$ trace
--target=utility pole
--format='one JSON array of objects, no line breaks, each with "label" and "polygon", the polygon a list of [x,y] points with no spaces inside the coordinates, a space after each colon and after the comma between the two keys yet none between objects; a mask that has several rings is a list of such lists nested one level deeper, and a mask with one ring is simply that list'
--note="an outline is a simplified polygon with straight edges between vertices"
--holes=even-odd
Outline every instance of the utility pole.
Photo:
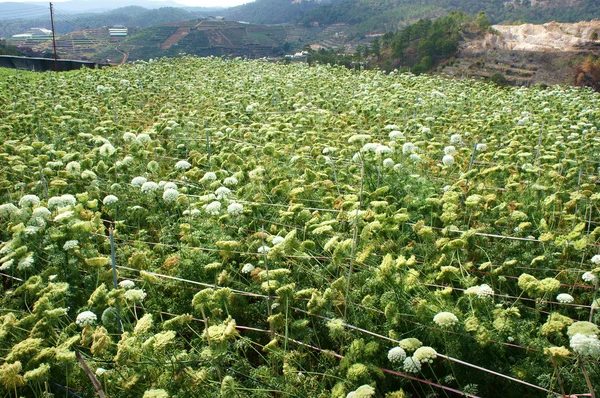
[{"label": "utility pole", "polygon": [[53,45],[54,61],[55,71],[58,72],[57,52],[56,45],[55,32],[53,14],[53,5],[50,1],[50,13],[51,21],[52,33]]}]

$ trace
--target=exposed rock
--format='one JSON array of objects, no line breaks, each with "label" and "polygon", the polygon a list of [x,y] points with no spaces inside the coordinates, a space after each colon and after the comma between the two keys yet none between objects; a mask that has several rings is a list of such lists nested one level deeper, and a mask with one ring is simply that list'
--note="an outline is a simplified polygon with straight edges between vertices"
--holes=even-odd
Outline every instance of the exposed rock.
[{"label": "exposed rock", "polygon": [[541,25],[528,24],[518,25],[494,25],[493,28],[497,34],[489,33],[482,39],[469,41],[463,44],[462,49],[468,52],[477,52],[485,50],[502,50],[548,52],[563,51],[586,51],[591,47],[600,46],[600,41],[594,40],[594,33],[600,34],[600,21],[595,20],[590,22],[568,23],[562,23],[552,22]]}]

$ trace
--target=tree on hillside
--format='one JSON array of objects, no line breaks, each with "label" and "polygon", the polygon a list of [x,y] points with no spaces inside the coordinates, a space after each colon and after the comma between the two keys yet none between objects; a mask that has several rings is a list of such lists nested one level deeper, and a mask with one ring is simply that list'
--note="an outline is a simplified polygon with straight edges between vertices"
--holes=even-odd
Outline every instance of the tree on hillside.
[{"label": "tree on hillside", "polygon": [[590,55],[579,65],[575,65],[575,84],[579,86],[586,87],[591,87],[596,91],[600,91],[600,58],[596,58]]}]

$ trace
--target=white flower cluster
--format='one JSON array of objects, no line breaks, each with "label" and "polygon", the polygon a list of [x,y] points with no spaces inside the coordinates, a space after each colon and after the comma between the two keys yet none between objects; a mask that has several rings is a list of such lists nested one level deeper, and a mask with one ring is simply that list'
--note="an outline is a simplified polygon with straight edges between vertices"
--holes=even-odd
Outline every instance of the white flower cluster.
[{"label": "white flower cluster", "polygon": [[133,289],[135,286],[135,282],[131,280],[121,280],[123,281],[119,282],[119,287],[126,290]]},{"label": "white flower cluster", "polygon": [[167,188],[163,193],[163,200],[166,202],[173,202],[177,200],[179,196],[179,192],[175,189],[171,188]]},{"label": "white flower cluster", "polygon": [[74,196],[69,194],[64,194],[66,195],[51,197],[48,201],[48,208],[50,209],[54,209],[64,207],[75,206],[76,202],[77,202],[75,197]]},{"label": "white flower cluster", "polygon": [[275,236],[272,241],[273,246],[274,245],[277,245],[285,241],[285,238],[280,236]]},{"label": "white flower cluster", "polygon": [[394,347],[388,351],[388,360],[393,363],[400,363],[404,361],[407,355],[404,349],[400,347]]},{"label": "white flower cluster", "polygon": [[131,185],[135,187],[141,187],[145,182],[146,184],[147,180],[146,178],[141,176],[136,176],[138,177],[134,177],[131,182]]},{"label": "white flower cluster", "polygon": [[216,180],[217,178],[216,174],[213,172],[206,172],[202,178],[201,177],[200,182],[211,182]]},{"label": "white flower cluster", "polygon": [[218,201],[214,201],[207,205],[206,204],[205,211],[210,215],[219,215],[220,213],[221,207],[221,203]]},{"label": "white flower cluster", "polygon": [[184,171],[189,169],[193,166],[190,163],[184,160],[179,160],[175,165],[175,169],[178,170]]},{"label": "white flower cluster", "polygon": [[40,198],[35,195],[24,195],[19,201],[19,206],[22,208],[26,207],[27,208],[32,208],[36,207],[40,205]]},{"label": "white flower cluster", "polygon": [[103,204],[107,206],[111,205],[117,202],[118,202],[118,198],[116,196],[112,195],[106,195],[103,200]]},{"label": "white flower cluster", "polygon": [[434,316],[433,321],[439,326],[443,328],[449,328],[457,324],[458,322],[458,318],[453,313],[449,312],[440,312]]},{"label": "white flower cluster", "polygon": [[145,193],[148,193],[153,192],[159,189],[159,188],[158,184],[152,181],[148,181],[144,183],[143,183],[141,187],[141,191]]},{"label": "white flower cluster", "polygon": [[406,142],[408,143],[404,143],[402,147],[402,153],[405,155],[409,155],[415,152],[416,152],[416,148],[414,144],[410,142]]},{"label": "white flower cluster", "polygon": [[453,165],[455,161],[454,157],[453,156],[448,154],[443,156],[442,161],[443,165],[448,167]]},{"label": "white flower cluster", "polygon": [[111,144],[109,142],[106,142],[99,148],[99,152],[101,156],[105,157],[109,157],[113,155],[116,151],[115,147]]},{"label": "white flower cluster", "polygon": [[460,145],[462,142],[462,138],[460,134],[453,134],[450,138],[450,143],[454,145]]},{"label": "white flower cluster", "polygon": [[390,158],[387,158],[383,160],[383,167],[388,168],[393,168],[395,164],[394,160]]},{"label": "white flower cluster", "polygon": [[231,196],[232,194],[231,190],[228,188],[223,186],[216,189],[215,192],[216,197],[218,200],[225,199]]},{"label": "white flower cluster", "polygon": [[74,176],[75,176],[79,175],[81,171],[81,167],[79,162],[75,161],[72,161],[66,164],[66,171],[69,175]]},{"label": "white flower cluster", "polygon": [[596,265],[600,265],[600,255],[596,254],[598,255],[594,255],[591,259],[592,260],[590,260],[592,264]]},{"label": "white flower cluster", "polygon": [[93,312],[89,311],[84,311],[77,315],[76,322],[76,324],[80,326],[89,325],[93,324],[97,319],[97,317]]},{"label": "white flower cluster", "polygon": [[241,272],[245,274],[247,274],[253,271],[255,267],[251,264],[250,263],[246,263],[242,268]]},{"label": "white flower cluster", "polygon": [[243,205],[242,205],[238,203],[230,203],[227,208],[227,212],[233,216],[235,216],[242,215],[244,211]]},{"label": "white flower cluster", "polygon": [[574,300],[573,296],[569,295],[571,294],[564,293],[562,293],[557,295],[556,299],[559,303],[568,304],[573,302]]},{"label": "white flower cluster", "polygon": [[271,248],[269,246],[263,245],[257,249],[257,252],[260,254],[268,253]]},{"label": "white flower cluster", "polygon": [[570,345],[573,350],[576,354],[592,358],[598,358],[600,355],[600,342],[597,336],[593,334],[587,336],[581,333],[577,333],[571,337],[570,341]]},{"label": "white flower cluster", "polygon": [[77,247],[79,243],[78,240],[69,240],[64,243],[63,248],[66,251],[73,249]]},{"label": "white flower cluster", "polygon": [[416,373],[420,372],[421,368],[421,364],[419,360],[413,357],[408,357],[404,360],[403,365],[403,370],[409,373]]},{"label": "white flower cluster", "polygon": [[416,359],[421,363],[433,363],[433,361],[437,356],[437,352],[431,347],[428,346],[424,346],[419,348],[413,353],[413,358]]},{"label": "white flower cluster", "polygon": [[397,140],[401,140],[405,138],[403,133],[400,131],[391,131],[389,134],[389,136],[390,140],[394,141]]},{"label": "white flower cluster", "polygon": [[464,291],[464,294],[474,294],[478,296],[480,298],[484,298],[489,297],[494,295],[494,291],[490,286],[486,284],[483,284],[479,286],[475,286],[471,287]]},{"label": "white flower cluster", "polygon": [[233,177],[228,177],[223,180],[223,184],[227,186],[234,186],[238,184],[238,182],[237,178]]},{"label": "white flower cluster", "polygon": [[593,284],[595,284],[598,278],[593,274],[590,272],[586,272],[582,275],[582,279],[587,282]]},{"label": "white flower cluster", "polygon": [[142,289],[130,289],[126,291],[124,296],[127,300],[132,301],[138,303],[144,300],[146,296],[146,292]]}]

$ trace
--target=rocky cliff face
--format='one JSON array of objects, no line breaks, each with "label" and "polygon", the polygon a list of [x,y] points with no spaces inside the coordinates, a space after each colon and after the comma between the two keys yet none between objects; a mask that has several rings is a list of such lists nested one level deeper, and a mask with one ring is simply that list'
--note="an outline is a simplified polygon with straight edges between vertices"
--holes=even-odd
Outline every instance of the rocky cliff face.
[{"label": "rocky cliff face", "polygon": [[495,32],[487,34],[482,38],[469,40],[461,44],[459,53],[455,59],[447,63],[442,69],[443,74],[458,77],[490,78],[493,74],[502,74],[511,83],[525,85],[538,83],[551,84],[571,84],[574,78],[574,66],[579,63],[589,54],[600,55],[600,41],[597,36],[600,35],[600,21],[596,20],[590,22],[568,23],[560,23],[552,22],[541,25],[527,24],[511,26],[493,25]]},{"label": "rocky cliff face", "polygon": [[463,44],[462,50],[469,52],[478,52],[488,50],[533,51],[537,52],[574,51],[589,51],[589,49],[600,45],[598,38],[600,34],[600,21],[596,20],[591,22],[563,23],[552,22],[541,25],[527,24],[511,26],[507,25],[493,25],[494,33],[489,33],[482,39],[469,41]]}]

